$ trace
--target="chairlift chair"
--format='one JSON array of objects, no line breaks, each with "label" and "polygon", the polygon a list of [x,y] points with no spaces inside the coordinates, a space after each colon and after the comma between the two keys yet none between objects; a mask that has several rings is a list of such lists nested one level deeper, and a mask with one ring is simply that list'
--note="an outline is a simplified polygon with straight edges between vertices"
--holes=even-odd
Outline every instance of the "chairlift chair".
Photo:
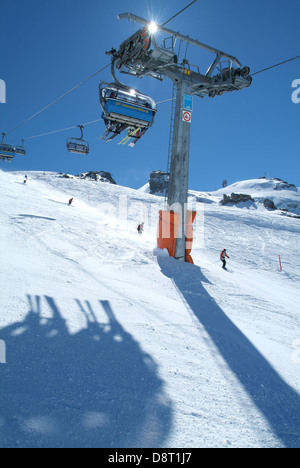
[{"label": "chairlift chair", "polygon": [[73,138],[67,139],[67,149],[69,152],[78,154],[87,155],[89,154],[89,143],[83,140],[83,130],[84,126],[82,125],[78,125],[78,129],[79,127],[81,131],[81,137],[79,138]]},{"label": "chairlift chair", "polygon": [[15,154],[25,156],[26,154],[26,149],[24,147],[24,140],[22,140],[22,146],[16,146],[15,150]]},{"label": "chairlift chair", "polygon": [[[139,139],[153,124],[155,115],[157,111],[156,104],[152,98],[125,86],[120,86],[116,83],[112,83],[107,86],[100,84],[99,88],[100,98],[100,102],[103,112],[102,117],[106,126],[106,130],[102,138],[107,141],[110,141],[125,130],[132,129],[136,131],[142,130],[136,138]],[[113,136],[109,136],[111,132]]]},{"label": "chairlift chair", "polygon": [[16,149],[15,147],[4,142],[4,139],[6,135],[5,133],[2,133],[2,141],[0,145],[0,160],[6,160],[10,162],[14,157],[16,153]]}]

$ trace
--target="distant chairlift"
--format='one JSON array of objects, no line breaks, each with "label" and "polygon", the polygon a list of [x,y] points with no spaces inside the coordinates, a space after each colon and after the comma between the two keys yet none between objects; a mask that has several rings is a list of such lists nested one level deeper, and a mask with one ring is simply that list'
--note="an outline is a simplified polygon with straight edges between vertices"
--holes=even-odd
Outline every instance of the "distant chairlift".
[{"label": "distant chairlift", "polygon": [[4,139],[6,135],[5,133],[2,133],[2,141],[0,145],[0,160],[6,160],[10,162],[14,157],[16,153],[16,149],[15,147],[4,142]]},{"label": "distant chairlift", "polygon": [[100,98],[100,102],[103,112],[102,117],[105,123],[106,130],[102,137],[107,143],[127,129],[128,136],[123,139],[120,143],[125,144],[133,138],[134,139],[130,146],[134,146],[137,142],[153,124],[155,115],[157,111],[156,104],[153,99],[148,96],[142,94],[135,90],[131,90],[126,87],[122,87],[115,83],[106,86],[102,85],[99,86]]},{"label": "distant chairlift", "polygon": [[89,154],[89,146],[88,142],[84,141],[83,136],[83,132],[84,126],[82,125],[78,125],[81,131],[81,138],[75,138],[67,139],[67,150],[72,153],[87,155]]},{"label": "distant chairlift", "polygon": [[24,140],[22,140],[22,146],[16,146],[15,149],[15,154],[25,156],[26,154],[26,149],[24,147]]}]

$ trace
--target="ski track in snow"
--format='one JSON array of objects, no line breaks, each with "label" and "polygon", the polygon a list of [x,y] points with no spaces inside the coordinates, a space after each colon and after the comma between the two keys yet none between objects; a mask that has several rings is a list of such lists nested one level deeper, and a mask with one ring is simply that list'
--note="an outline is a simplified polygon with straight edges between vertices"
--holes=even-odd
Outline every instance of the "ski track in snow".
[{"label": "ski track in snow", "polygon": [[[299,299],[300,295],[299,241],[300,221],[261,209],[257,210],[196,203],[198,214],[193,252],[195,265],[178,263],[156,248],[156,230],[162,199],[142,192],[108,184],[60,178],[57,174],[31,172],[27,185],[23,184],[23,174],[0,172],[1,276],[2,289],[1,298],[0,337],[6,344],[6,364],[0,364],[0,447],[300,447],[300,374],[299,353],[293,344],[300,341]],[[230,257],[227,272],[220,269],[219,253],[225,246]],[[143,218],[145,222],[145,234],[139,236],[135,228]],[[282,257],[283,271],[279,271],[278,254]],[[70,196],[74,197],[74,206],[67,205]]]}]

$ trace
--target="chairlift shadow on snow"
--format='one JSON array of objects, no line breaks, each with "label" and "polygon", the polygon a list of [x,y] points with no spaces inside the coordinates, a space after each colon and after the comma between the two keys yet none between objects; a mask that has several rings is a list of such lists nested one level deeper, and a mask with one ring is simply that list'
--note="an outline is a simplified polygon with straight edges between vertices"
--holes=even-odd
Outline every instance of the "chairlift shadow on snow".
[{"label": "chairlift shadow on snow", "polygon": [[292,387],[288,385],[265,358],[223,311],[208,293],[203,285],[207,280],[198,266],[183,263],[159,254],[158,261],[162,273],[173,281],[174,285],[190,308],[194,315],[205,329],[218,349],[225,362],[247,393],[253,403],[264,417],[275,434],[285,447],[290,448],[300,447],[300,396]]},{"label": "chairlift shadow on snow", "polygon": [[[0,337],[6,344],[8,364],[0,366],[1,393],[0,430],[0,447],[53,447],[57,448],[106,447],[161,447],[170,430],[172,415],[171,403],[164,391],[163,382],[157,373],[157,365],[149,354],[145,353],[136,341],[119,323],[108,301],[99,301],[99,305],[107,318],[104,324],[97,321],[95,312],[89,301],[74,300],[74,313],[84,315],[87,326],[72,334],[67,328],[67,324],[53,297],[28,296],[29,311],[24,321],[14,324],[0,330]],[[47,319],[43,313],[45,309],[51,312],[52,317]]]}]

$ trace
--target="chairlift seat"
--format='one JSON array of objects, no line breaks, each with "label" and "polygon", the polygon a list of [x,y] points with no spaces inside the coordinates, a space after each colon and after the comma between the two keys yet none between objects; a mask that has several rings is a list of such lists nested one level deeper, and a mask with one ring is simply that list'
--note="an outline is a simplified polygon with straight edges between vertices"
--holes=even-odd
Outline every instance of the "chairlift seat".
[{"label": "chairlift seat", "polygon": [[15,151],[16,149],[15,154],[20,155],[21,155],[25,156],[26,154],[26,149],[23,147],[17,147],[16,146]]},{"label": "chairlift seat", "polygon": [[150,127],[153,123],[155,114],[157,111],[155,102],[149,97],[138,92],[130,92],[114,85],[102,88],[100,85],[100,101],[104,116],[105,119],[118,122],[131,124],[141,127]]},{"label": "chairlift seat", "polygon": [[82,140],[78,139],[79,140],[74,139],[72,140],[67,140],[67,150],[72,153],[79,154],[88,155],[89,153],[89,144],[86,142]]},{"label": "chairlift seat", "polygon": [[10,160],[12,160],[14,157],[16,153],[16,148],[10,145],[4,143],[0,144],[0,159],[5,160],[5,159]]}]

